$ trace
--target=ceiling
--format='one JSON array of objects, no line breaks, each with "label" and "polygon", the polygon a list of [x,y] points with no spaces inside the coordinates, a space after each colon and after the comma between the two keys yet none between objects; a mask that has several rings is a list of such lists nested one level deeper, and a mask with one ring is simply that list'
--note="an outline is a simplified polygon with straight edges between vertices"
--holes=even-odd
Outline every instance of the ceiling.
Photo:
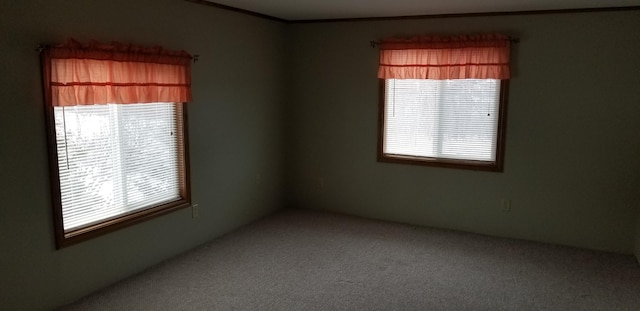
[{"label": "ceiling", "polygon": [[609,8],[635,6],[640,6],[640,0],[484,0],[480,1],[476,0],[200,0],[192,2],[208,2],[215,5],[220,5],[288,21],[360,18],[412,16],[429,15],[479,13],[511,12],[549,10],[580,9]]}]

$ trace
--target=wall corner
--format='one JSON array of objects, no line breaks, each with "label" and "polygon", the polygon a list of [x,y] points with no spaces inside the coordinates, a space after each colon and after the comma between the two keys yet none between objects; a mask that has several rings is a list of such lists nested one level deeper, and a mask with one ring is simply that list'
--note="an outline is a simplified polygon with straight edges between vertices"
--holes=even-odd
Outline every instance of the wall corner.
[{"label": "wall corner", "polygon": [[636,224],[635,236],[634,253],[639,265],[640,265],[640,205],[638,209],[638,213]]}]

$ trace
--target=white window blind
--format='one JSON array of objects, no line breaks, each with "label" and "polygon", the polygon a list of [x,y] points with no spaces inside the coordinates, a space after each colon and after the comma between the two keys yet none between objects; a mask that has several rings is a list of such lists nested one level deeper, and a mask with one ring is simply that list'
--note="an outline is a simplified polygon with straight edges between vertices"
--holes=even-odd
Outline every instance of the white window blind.
[{"label": "white window blind", "polygon": [[424,79],[385,79],[384,154],[437,158],[485,161],[496,161],[496,150],[499,102],[500,98],[500,80],[483,79],[430,80]]},{"label": "white window blind", "polygon": [[63,222],[65,232],[176,200],[181,199],[179,190],[183,182],[179,169],[182,140],[182,129],[178,127],[182,118],[182,104],[168,103],[147,103],[120,105],[110,104],[61,107],[54,107],[55,131],[56,135]]}]

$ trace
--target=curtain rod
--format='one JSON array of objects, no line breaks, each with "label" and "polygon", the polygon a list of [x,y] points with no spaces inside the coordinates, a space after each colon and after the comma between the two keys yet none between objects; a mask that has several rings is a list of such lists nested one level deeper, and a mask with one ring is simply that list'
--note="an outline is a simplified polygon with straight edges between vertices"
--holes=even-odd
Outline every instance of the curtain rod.
[{"label": "curtain rod", "polygon": [[[48,47],[48,45],[38,44],[34,50],[39,53],[41,53],[44,49]],[[193,53],[192,58],[193,63],[196,63],[199,59],[200,54],[194,54]]]},{"label": "curtain rod", "polygon": [[[374,48],[380,44],[382,42],[379,40],[372,40],[370,41],[369,42],[371,47]],[[516,37],[508,37],[509,41],[514,44],[518,44],[520,41],[520,39]]]}]

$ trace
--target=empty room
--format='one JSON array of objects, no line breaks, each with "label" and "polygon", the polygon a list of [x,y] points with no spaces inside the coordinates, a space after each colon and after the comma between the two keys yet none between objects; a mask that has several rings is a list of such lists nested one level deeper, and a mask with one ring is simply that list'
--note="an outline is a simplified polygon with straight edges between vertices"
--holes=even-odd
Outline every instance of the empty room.
[{"label": "empty room", "polygon": [[56,0],[0,1],[0,93],[4,95],[0,120],[0,244],[0,310],[640,310],[640,0],[398,1],[120,0],[102,1]]}]

